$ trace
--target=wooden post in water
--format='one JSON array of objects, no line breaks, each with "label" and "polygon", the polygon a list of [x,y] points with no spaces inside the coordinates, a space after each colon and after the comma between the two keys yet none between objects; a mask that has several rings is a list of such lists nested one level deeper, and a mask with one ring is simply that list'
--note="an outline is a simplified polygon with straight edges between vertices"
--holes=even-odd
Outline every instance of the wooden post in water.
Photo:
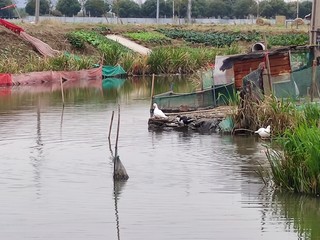
[{"label": "wooden post in water", "polygon": [[61,88],[62,100],[63,106],[64,108],[64,102],[65,104],[64,97],[63,82],[63,80],[61,74],[60,75],[60,82]]},{"label": "wooden post in water", "polygon": [[312,69],[312,82],[310,92],[311,102],[313,102],[316,88],[316,74],[317,68],[316,70],[317,65],[317,61],[315,60],[313,60]]},{"label": "wooden post in water", "polygon": [[153,115],[153,103],[154,89],[154,84],[155,76],[153,73],[152,77],[152,81],[151,92],[151,99],[150,103],[151,101],[150,106],[150,117],[154,116]]},{"label": "wooden post in water", "polygon": [[114,115],[114,111],[112,111],[111,121],[110,124],[108,138],[110,140],[111,131],[113,122]]},{"label": "wooden post in water", "polygon": [[266,36],[266,33],[264,33],[263,38],[264,38],[264,42],[266,51],[265,56],[266,64],[267,74],[269,86],[271,93],[273,93],[273,89],[271,75],[270,63],[269,59],[268,48],[267,46],[268,44]]},{"label": "wooden post in water", "polygon": [[112,151],[110,136],[111,136],[111,132],[112,128],[114,115],[114,111],[112,111],[111,121],[110,124],[108,137],[109,149],[111,153],[112,158],[114,161],[113,149]]},{"label": "wooden post in water", "polygon": [[119,157],[118,154],[118,141],[119,137],[120,119],[120,105],[118,105],[118,122],[116,139],[115,148],[114,165],[114,170],[113,179],[116,180],[127,180],[129,177],[126,171],[126,170],[121,162]]},{"label": "wooden post in water", "polygon": [[115,151],[115,157],[117,157],[118,147],[119,132],[120,124],[120,105],[118,105],[118,117],[117,132],[116,136]]}]

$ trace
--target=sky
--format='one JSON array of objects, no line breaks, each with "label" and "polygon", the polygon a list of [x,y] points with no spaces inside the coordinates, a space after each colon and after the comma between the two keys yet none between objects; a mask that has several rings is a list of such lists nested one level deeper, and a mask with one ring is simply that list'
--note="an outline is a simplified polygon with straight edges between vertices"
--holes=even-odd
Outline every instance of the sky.
[{"label": "sky", "polygon": [[[20,8],[24,8],[26,6],[27,0],[12,0],[13,3],[17,4],[17,7]],[[53,3],[57,2],[57,0],[52,0]]]},{"label": "sky", "polygon": [[24,8],[26,4],[26,1],[28,0],[13,0],[13,3],[16,3],[18,8]]}]

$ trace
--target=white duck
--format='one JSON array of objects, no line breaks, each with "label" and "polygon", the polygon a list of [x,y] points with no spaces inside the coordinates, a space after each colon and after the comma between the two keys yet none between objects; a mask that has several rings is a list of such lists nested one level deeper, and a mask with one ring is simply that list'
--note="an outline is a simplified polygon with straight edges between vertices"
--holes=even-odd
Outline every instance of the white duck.
[{"label": "white duck", "polygon": [[262,138],[269,138],[270,136],[271,131],[270,127],[271,128],[269,124],[267,127],[268,128],[260,128],[256,131],[254,132],[258,134],[260,134],[258,135]]},{"label": "white duck", "polygon": [[155,118],[162,118],[167,119],[168,117],[162,112],[163,111],[159,109],[156,103],[154,103],[153,106],[154,110],[153,115]]}]

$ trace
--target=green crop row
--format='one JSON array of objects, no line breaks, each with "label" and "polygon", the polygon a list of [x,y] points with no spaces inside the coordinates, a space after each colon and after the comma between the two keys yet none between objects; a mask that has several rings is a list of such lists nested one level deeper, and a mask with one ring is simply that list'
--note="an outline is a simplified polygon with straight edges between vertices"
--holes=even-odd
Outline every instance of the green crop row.
[{"label": "green crop row", "polygon": [[308,44],[309,40],[309,38],[308,34],[283,34],[279,35],[267,36],[268,44],[271,46],[280,46],[299,45],[304,45]]},{"label": "green crop row", "polygon": [[135,41],[137,41],[145,43],[154,43],[162,45],[163,44],[167,44],[171,42],[171,39],[167,37],[163,34],[159,32],[134,32],[130,33],[127,33],[123,35]]},{"label": "green crop row", "polygon": [[[199,44],[202,44],[210,46],[219,47],[230,46],[234,43],[238,41],[255,42],[263,40],[260,33],[256,32],[243,33],[239,32],[228,33],[216,32],[210,32],[206,33],[187,30],[171,29],[159,29],[158,31],[168,37],[174,39],[182,39],[188,42]],[[309,39],[308,34],[298,33],[300,34],[281,34],[277,35],[267,36],[268,44],[271,46],[279,46],[300,45],[304,45],[308,43]]]},{"label": "green crop row", "polygon": [[251,42],[258,41],[262,38],[257,32],[247,33],[248,34],[242,33],[228,33],[210,32],[208,33],[192,31],[175,29],[159,29],[158,31],[168,37],[174,39],[182,39],[188,42],[198,44],[202,44],[210,46],[219,47],[231,46],[234,42],[239,41],[244,41]]}]

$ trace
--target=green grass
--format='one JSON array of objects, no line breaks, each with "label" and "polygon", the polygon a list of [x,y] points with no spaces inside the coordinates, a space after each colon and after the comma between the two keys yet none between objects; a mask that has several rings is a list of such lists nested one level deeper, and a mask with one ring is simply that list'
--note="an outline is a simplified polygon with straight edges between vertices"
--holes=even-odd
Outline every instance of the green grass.
[{"label": "green grass", "polygon": [[27,57],[27,60],[23,67],[24,68],[19,67],[17,60],[13,58],[0,58],[0,72],[3,73],[12,73],[12,74],[32,72],[47,71],[63,71],[61,70],[69,71],[93,68],[92,67],[94,63],[93,59],[88,57],[84,58],[78,58],[72,57],[62,54],[54,57],[48,58],[42,58],[31,55]]}]

